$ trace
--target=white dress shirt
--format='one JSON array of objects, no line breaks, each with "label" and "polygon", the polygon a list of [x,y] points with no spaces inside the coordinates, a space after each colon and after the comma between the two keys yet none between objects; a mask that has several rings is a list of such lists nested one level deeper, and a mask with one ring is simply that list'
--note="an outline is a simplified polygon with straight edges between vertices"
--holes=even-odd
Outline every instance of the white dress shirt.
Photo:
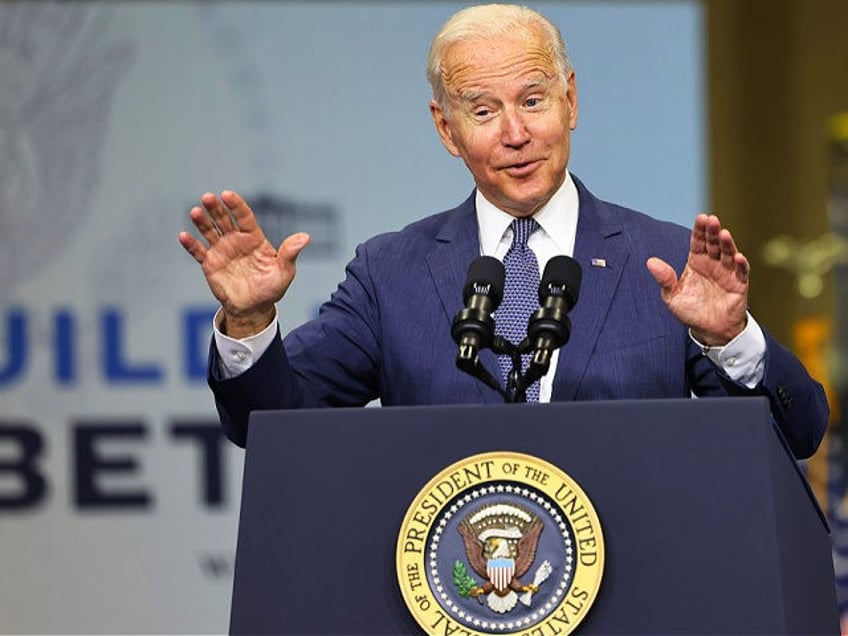
[{"label": "white dress shirt", "polygon": [[[536,255],[541,273],[550,258],[557,255],[573,256],[579,208],[579,196],[568,171],[563,185],[533,217],[541,227],[528,239],[528,245]],[[752,388],[759,383],[763,375],[765,352],[765,339],[761,328],[749,313],[746,328],[733,340],[723,347],[706,347],[692,338],[713,362],[719,366],[734,380]],[[219,328],[222,318],[220,309],[213,321],[215,343],[220,356],[222,377],[230,378],[241,374],[252,366],[271,344],[276,333],[276,319],[260,333],[240,340],[233,339],[223,334]],[[478,190],[475,199],[481,253],[502,260],[512,243],[512,231],[510,224],[515,218],[494,206]],[[540,402],[549,402],[559,354],[559,349],[552,356],[549,371],[540,381]]]}]

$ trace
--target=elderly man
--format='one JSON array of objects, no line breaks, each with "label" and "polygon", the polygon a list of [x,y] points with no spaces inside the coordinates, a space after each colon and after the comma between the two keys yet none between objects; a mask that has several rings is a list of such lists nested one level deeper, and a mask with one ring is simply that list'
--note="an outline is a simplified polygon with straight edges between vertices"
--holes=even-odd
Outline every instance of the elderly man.
[{"label": "elderly man", "polygon": [[[236,443],[245,444],[248,414],[257,409],[363,405],[378,397],[384,406],[504,401],[498,392],[458,370],[454,363],[457,349],[451,335],[451,319],[462,307],[462,290],[468,265],[481,254],[508,261],[514,252],[531,253],[532,269],[543,268],[553,255],[571,255],[583,268],[583,291],[571,315],[571,339],[553,358],[549,372],[528,393],[531,400],[550,401],[737,395],[767,395],[777,424],[798,458],[813,454],[827,425],[828,407],[821,387],[810,378],[798,360],[759,326],[747,311],[749,263],[715,216],[698,215],[692,231],[595,198],[569,171],[570,133],[577,125],[578,109],[575,76],[558,29],[533,10],[506,4],[466,8],[450,18],[432,42],[427,73],[434,93],[430,108],[437,133],[449,153],[464,160],[477,186],[470,197],[454,209],[423,219],[395,233],[378,236],[361,245],[347,268],[346,277],[316,318],[279,340],[275,306],[293,281],[297,254],[310,242],[307,234],[292,234],[277,249],[267,241],[248,205],[235,192],[205,193],[189,214],[204,242],[183,231],[178,240],[199,263],[214,295],[221,303],[210,361],[210,380],[225,432]],[[496,355],[487,349],[480,360],[493,376],[501,376]],[[507,267],[506,295],[522,291]]]}]

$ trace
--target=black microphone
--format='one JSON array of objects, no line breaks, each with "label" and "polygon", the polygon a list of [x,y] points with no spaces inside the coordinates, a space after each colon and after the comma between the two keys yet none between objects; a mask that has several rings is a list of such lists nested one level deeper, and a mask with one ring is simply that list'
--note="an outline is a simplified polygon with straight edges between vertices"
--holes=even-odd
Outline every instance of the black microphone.
[{"label": "black microphone", "polygon": [[505,271],[502,263],[494,257],[482,256],[473,261],[469,268],[463,292],[463,300],[466,306],[454,318],[451,331],[452,337],[459,346],[457,365],[466,370],[477,363],[477,357],[480,349],[491,347],[494,339],[495,324],[491,315],[500,303],[502,299],[505,277]]},{"label": "black microphone", "polygon": [[571,324],[567,315],[577,302],[582,278],[582,270],[578,262],[570,257],[561,255],[551,258],[546,265],[539,289],[540,308],[530,318],[528,326],[528,338],[534,350],[531,366],[536,367],[534,375],[540,377],[547,372],[553,351],[567,343],[570,336]]}]

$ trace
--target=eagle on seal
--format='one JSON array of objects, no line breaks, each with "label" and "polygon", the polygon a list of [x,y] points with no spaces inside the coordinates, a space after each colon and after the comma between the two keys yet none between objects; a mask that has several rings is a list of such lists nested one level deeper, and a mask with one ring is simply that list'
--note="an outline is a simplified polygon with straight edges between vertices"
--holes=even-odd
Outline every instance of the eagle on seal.
[{"label": "eagle on seal", "polygon": [[480,586],[473,587],[469,592],[469,596],[476,597],[487,595],[487,603],[492,610],[499,613],[506,613],[514,608],[519,598],[517,593],[525,593],[521,600],[528,605],[530,597],[539,590],[537,583],[525,584],[521,579],[529,570],[535,559],[539,537],[544,527],[543,522],[534,515],[527,522],[519,524],[512,522],[499,514],[501,523],[489,523],[484,529],[467,518],[458,525],[458,531],[462,538],[468,560],[472,568],[485,582]]}]

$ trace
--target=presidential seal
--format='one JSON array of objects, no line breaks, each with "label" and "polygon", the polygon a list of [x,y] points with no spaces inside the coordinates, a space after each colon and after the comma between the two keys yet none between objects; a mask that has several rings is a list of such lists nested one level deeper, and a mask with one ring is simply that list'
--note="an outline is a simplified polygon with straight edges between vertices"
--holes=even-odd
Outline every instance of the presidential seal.
[{"label": "presidential seal", "polygon": [[603,572],[604,546],[600,522],[591,502],[579,486],[559,468],[533,456],[509,452],[494,452],[468,457],[444,469],[421,490],[406,513],[399,534],[396,553],[397,576],[405,603],[421,627],[429,634],[479,635],[484,634],[565,635],[571,632],[587,614],[598,593]]}]

